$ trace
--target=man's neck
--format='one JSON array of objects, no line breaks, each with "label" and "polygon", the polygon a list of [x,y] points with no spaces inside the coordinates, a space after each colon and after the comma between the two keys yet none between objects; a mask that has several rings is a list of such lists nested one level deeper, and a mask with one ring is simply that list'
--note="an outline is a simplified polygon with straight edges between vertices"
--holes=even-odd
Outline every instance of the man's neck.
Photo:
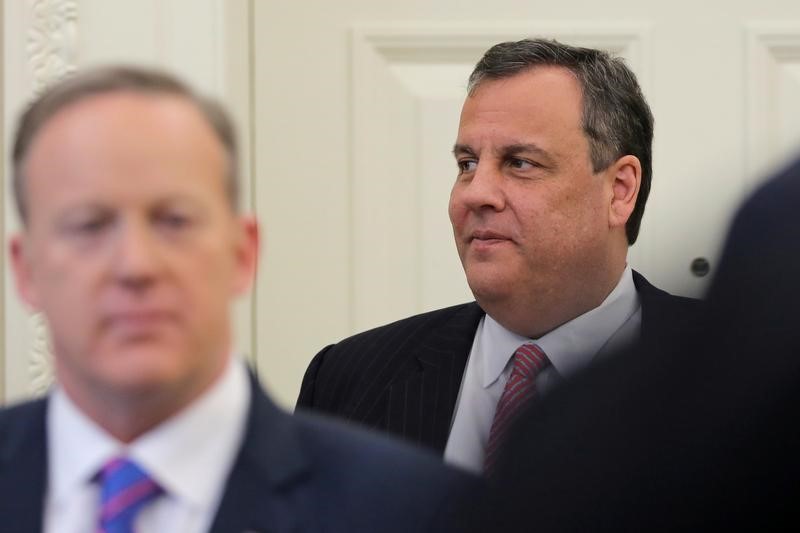
[{"label": "man's neck", "polygon": [[625,270],[626,264],[623,257],[622,263],[610,270],[602,277],[594,276],[589,281],[576,285],[570,293],[552,290],[544,294],[531,295],[525,298],[510,299],[504,302],[479,302],[482,308],[497,322],[510,331],[528,338],[537,339],[562,325],[601,305],[616,286]]},{"label": "man's neck", "polygon": [[184,386],[157,386],[121,391],[116,388],[88,385],[77,385],[66,379],[59,379],[60,384],[73,403],[92,420],[111,436],[123,443],[129,443],[175,415],[192,403],[214,384],[223,373],[230,355],[221,360],[215,371]]}]

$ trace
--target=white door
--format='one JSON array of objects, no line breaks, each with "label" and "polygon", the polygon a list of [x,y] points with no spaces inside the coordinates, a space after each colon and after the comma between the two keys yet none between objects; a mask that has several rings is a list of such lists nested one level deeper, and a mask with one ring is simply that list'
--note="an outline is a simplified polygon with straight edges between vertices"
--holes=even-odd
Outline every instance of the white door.
[{"label": "white door", "polygon": [[253,14],[255,133],[256,205],[266,229],[266,248],[258,290],[255,322],[260,371],[280,400],[289,405],[296,395],[304,368],[317,349],[348,334],[428,309],[459,303],[470,298],[452,241],[445,207],[456,169],[450,154],[467,76],[478,57],[493,43],[529,36],[552,37],[573,44],[605,48],[623,55],[637,74],[656,117],[654,181],[639,242],[630,252],[630,262],[654,283],[678,294],[699,295],[708,279],[695,276],[689,267],[696,258],[706,258],[713,272],[720,242],[733,207],[762,174],[800,143],[800,3],[795,0],[650,2],[637,0],[543,2],[527,0],[461,1],[306,0],[302,2],[255,1]]}]

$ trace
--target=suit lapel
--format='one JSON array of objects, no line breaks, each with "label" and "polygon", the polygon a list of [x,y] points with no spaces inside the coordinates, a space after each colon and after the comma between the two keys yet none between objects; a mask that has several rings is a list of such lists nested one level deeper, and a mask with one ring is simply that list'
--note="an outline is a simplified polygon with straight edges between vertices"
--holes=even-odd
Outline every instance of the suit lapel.
[{"label": "suit lapel", "polygon": [[435,324],[423,335],[410,355],[415,362],[406,372],[397,376],[389,386],[386,413],[386,426],[389,431],[424,446],[443,452],[446,444],[462,378],[477,326],[484,313],[475,302],[462,307],[443,324]]},{"label": "suit lapel", "polygon": [[692,328],[697,327],[701,309],[701,302],[694,299],[672,295],[652,285],[639,272],[633,271],[633,277],[635,286],[640,299],[642,312],[641,335],[642,342],[651,343],[657,345],[664,342],[670,342],[675,335],[686,335]]},{"label": "suit lapel", "polygon": [[309,469],[309,465],[301,450],[291,416],[279,410],[267,397],[259,385],[255,377],[251,374],[251,386],[252,396],[246,432],[243,443],[227,482],[221,503],[209,533],[251,532],[256,533],[285,533],[303,530],[300,523],[301,515],[288,487]]},{"label": "suit lapel", "polygon": [[0,517],[6,517],[1,528],[6,533],[33,533],[42,531],[43,504],[46,487],[47,458],[45,421],[47,400],[39,400],[12,408],[4,414],[0,429],[3,433],[0,450]]}]

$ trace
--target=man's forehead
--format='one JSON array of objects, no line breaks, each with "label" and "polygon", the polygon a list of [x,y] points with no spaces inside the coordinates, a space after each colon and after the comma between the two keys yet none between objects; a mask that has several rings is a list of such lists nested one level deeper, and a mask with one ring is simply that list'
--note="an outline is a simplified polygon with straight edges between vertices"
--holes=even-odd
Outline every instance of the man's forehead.
[{"label": "man's forehead", "polygon": [[[149,119],[155,119],[159,113],[170,113],[174,115],[181,112],[189,116],[196,115],[197,118],[202,118],[201,112],[193,102],[185,96],[164,91],[143,91],[127,89],[116,90],[87,94],[65,104],[43,122],[40,131],[46,129],[53,123],[64,121],[81,121],[94,122],[102,118],[113,119],[119,119],[121,114],[130,113],[144,120]],[[143,109],[146,113],[142,114]]]},{"label": "man's forehead", "polygon": [[561,135],[564,129],[573,130],[574,134],[583,133],[583,111],[581,90],[576,78],[572,72],[563,67],[542,66],[519,73],[507,78],[485,81],[465,100],[460,119],[457,144],[476,144],[480,139],[491,137],[495,143],[507,146],[537,144],[539,148],[546,148],[546,143],[531,137],[532,134],[550,132],[555,135]]},{"label": "man's forehead", "polygon": [[[170,94],[145,94],[120,91],[89,96],[66,107],[48,121],[33,140],[25,166],[31,185],[49,176],[59,182],[67,181],[75,185],[110,186],[145,186],[144,177],[154,178],[150,185],[165,189],[199,180],[202,176],[219,174],[219,183],[224,186],[226,156],[219,139],[190,100]],[[47,179],[40,186],[49,187],[57,184]]]},{"label": "man's forehead", "polygon": [[464,102],[461,115],[462,123],[466,116],[495,113],[502,119],[511,120],[525,113],[547,114],[554,109],[558,109],[569,114],[578,116],[582,113],[583,97],[581,85],[576,75],[567,68],[558,66],[537,66],[503,78],[483,80],[467,97]]},{"label": "man's forehead", "polygon": [[33,164],[32,158],[41,160],[66,146],[85,153],[89,156],[103,157],[101,150],[124,149],[131,151],[148,145],[155,146],[160,142],[176,145],[199,142],[206,148],[224,150],[219,138],[194,102],[183,96],[165,92],[114,91],[88,95],[64,106],[45,121],[33,137],[26,158],[26,168]]}]

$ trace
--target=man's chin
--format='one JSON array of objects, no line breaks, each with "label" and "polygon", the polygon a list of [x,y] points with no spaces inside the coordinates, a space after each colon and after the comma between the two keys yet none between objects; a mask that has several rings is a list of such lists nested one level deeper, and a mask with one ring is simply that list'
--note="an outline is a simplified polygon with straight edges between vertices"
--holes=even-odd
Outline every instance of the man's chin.
[{"label": "man's chin", "polygon": [[506,301],[513,295],[513,285],[502,282],[502,279],[490,274],[468,277],[468,284],[477,302],[484,308],[488,305],[496,305]]},{"label": "man's chin", "polygon": [[99,383],[104,384],[110,389],[116,388],[129,393],[146,393],[166,387],[170,387],[187,379],[191,364],[185,350],[179,349],[172,343],[156,342],[118,343],[95,359],[95,378]]},{"label": "man's chin", "polygon": [[478,289],[484,292],[503,291],[506,287],[511,285],[510,281],[519,277],[518,268],[514,261],[514,257],[507,257],[502,260],[495,258],[490,260],[480,259],[474,257],[470,257],[462,263],[468,283],[474,290]]},{"label": "man's chin", "polygon": [[141,365],[127,367],[115,368],[95,376],[95,381],[104,389],[115,392],[121,396],[145,396],[183,388],[183,383],[187,381],[187,377],[173,368]]}]

